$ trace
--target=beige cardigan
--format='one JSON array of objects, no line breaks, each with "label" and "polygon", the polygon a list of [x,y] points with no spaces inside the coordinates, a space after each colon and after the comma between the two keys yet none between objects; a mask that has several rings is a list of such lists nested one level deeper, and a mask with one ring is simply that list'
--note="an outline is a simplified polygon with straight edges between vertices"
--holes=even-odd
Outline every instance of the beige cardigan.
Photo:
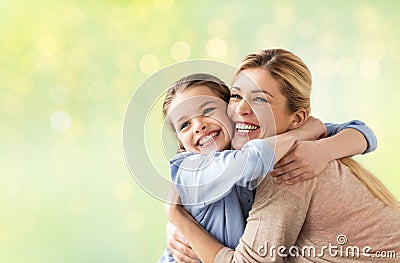
[{"label": "beige cardigan", "polygon": [[[245,231],[236,250],[224,248],[218,252],[215,262],[345,262],[400,262],[400,211],[385,205],[378,199],[350,172],[349,168],[338,161],[332,161],[324,172],[313,179],[302,182],[295,185],[277,184],[272,181],[271,177],[267,176],[257,188],[255,201],[249,216]],[[398,258],[388,258],[394,256]]]}]

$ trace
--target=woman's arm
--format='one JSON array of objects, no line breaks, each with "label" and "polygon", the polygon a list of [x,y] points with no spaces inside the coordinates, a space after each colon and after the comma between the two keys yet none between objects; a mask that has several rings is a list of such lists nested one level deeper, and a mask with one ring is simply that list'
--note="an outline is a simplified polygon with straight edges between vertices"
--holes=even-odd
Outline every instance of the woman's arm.
[{"label": "woman's arm", "polygon": [[376,137],[371,129],[361,121],[354,120],[343,124],[326,124],[328,136],[332,136],[326,138],[314,141],[298,141],[291,151],[275,165],[274,169],[269,175],[275,177],[275,181],[279,183],[284,182],[288,184],[293,184],[305,180],[310,179],[319,174],[324,170],[328,163],[334,160],[358,154],[371,152],[377,148],[377,141]]},{"label": "woman's arm", "polygon": [[[304,222],[315,185],[314,180],[309,180],[291,189],[295,189],[295,192],[285,189],[286,185],[279,185],[272,182],[272,178],[266,177],[258,187],[255,201],[249,216],[245,231],[235,251],[224,246],[212,237],[197,224],[183,208],[178,205],[168,205],[166,211],[169,219],[186,238],[195,252],[204,263],[211,262],[282,262],[288,254],[288,249],[295,244],[296,240]],[[279,252],[268,250],[273,246],[276,248],[281,246],[287,249]]]}]

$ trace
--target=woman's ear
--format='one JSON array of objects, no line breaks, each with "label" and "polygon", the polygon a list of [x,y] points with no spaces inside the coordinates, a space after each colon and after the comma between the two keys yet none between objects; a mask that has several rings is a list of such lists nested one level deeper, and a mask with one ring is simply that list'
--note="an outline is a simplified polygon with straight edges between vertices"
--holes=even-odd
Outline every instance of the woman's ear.
[{"label": "woman's ear", "polygon": [[294,114],[292,122],[289,125],[289,130],[292,130],[298,128],[303,125],[305,121],[306,121],[308,117],[308,113],[307,113],[306,109],[302,108],[302,109],[297,110]]}]

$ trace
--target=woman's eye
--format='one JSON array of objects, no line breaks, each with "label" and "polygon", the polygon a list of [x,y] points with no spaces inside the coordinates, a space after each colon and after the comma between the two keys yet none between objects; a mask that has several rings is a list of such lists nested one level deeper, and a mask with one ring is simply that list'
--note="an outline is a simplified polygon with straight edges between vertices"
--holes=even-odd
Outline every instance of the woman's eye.
[{"label": "woman's eye", "polygon": [[240,95],[236,94],[232,94],[230,97],[230,99],[241,99],[242,97]]},{"label": "woman's eye", "polygon": [[265,98],[261,97],[257,97],[252,100],[255,102],[269,103],[267,102],[269,101]]},{"label": "woman's eye", "polygon": [[216,109],[214,108],[207,108],[203,111],[203,115],[205,115],[213,111],[214,110]]},{"label": "woman's eye", "polygon": [[181,125],[180,130],[181,130],[187,127],[190,123],[187,121],[185,122]]}]

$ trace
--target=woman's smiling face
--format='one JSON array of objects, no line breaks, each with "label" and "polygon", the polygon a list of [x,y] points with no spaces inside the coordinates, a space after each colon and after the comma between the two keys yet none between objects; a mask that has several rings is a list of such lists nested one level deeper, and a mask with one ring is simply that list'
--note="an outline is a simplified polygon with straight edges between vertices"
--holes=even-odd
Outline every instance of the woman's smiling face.
[{"label": "woman's smiling face", "polygon": [[221,151],[230,148],[230,141],[232,133],[232,124],[226,113],[227,104],[213,93],[207,86],[200,85],[178,93],[171,103],[167,118],[172,124],[176,132],[178,138],[181,142],[186,150],[196,153],[208,153],[212,151]]},{"label": "woman's smiling face", "polygon": [[293,115],[287,108],[287,100],[280,90],[280,83],[272,77],[270,73],[266,70],[261,68],[245,69],[236,77],[232,86],[231,97],[228,109],[228,115],[234,123],[234,133],[232,141],[232,148],[239,149],[249,140],[263,138],[286,132]]}]

